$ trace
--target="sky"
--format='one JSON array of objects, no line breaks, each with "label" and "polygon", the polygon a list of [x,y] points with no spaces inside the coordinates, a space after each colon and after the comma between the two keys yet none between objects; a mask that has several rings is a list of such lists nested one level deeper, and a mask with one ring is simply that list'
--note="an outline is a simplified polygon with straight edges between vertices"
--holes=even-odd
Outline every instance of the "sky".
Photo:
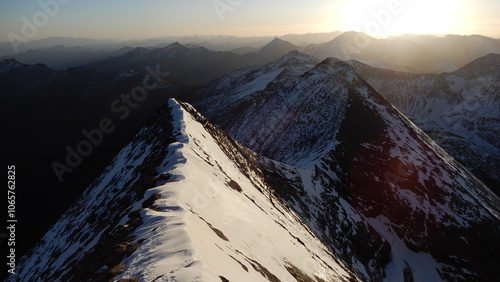
[{"label": "sky", "polygon": [[379,37],[408,33],[421,34],[479,34],[500,38],[500,1],[496,0],[311,0],[172,0],[46,0],[33,1],[0,0],[0,42],[15,40],[34,40],[53,36],[72,37],[83,37],[99,39],[140,39],[166,36],[193,35],[277,36],[292,33],[308,33],[357,30]]}]

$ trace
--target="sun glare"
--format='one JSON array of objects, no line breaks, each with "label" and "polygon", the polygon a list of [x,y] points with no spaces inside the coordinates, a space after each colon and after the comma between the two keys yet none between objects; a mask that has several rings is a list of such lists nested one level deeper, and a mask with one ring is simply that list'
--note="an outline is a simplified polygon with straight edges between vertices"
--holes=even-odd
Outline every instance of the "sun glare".
[{"label": "sun glare", "polygon": [[463,0],[421,0],[417,1],[405,0],[377,0],[373,1],[361,0],[346,0],[336,7],[340,22],[340,29],[345,31],[352,30],[362,31],[373,36],[382,36],[411,33],[416,34],[436,34],[455,33],[460,30],[460,24],[459,17],[463,4]]}]

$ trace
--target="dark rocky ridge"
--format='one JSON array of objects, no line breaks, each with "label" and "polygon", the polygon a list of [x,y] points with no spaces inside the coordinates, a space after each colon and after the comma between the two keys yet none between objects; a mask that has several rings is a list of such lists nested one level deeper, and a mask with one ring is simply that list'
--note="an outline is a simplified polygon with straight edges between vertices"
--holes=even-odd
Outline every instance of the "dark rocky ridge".
[{"label": "dark rocky ridge", "polygon": [[414,74],[374,68],[355,61],[350,62],[361,76],[390,102],[430,136],[451,155],[499,195],[500,191],[500,129],[498,125],[500,121],[500,89],[497,82],[500,78],[500,54],[490,54],[471,62],[453,73],[433,74]]},{"label": "dark rocky ridge", "polygon": [[[0,84],[4,87],[0,94],[0,125],[6,133],[1,143],[2,164],[6,166],[14,164],[21,175],[18,179],[17,197],[24,200],[18,202],[18,231],[17,254],[21,256],[32,247],[93,180],[122,147],[128,143],[135,134],[163,103],[168,98],[183,92],[186,88],[170,77],[162,77],[167,84],[158,84],[158,88],[148,91],[148,97],[134,108],[129,107],[130,113],[124,120],[119,119],[123,112],[117,113],[112,111],[111,106],[114,101],[121,101],[121,95],[130,95],[132,89],[143,84],[145,78],[153,85],[153,79],[143,74],[134,72],[101,71],[88,67],[78,67],[56,72],[44,65],[26,65],[12,59],[0,61]],[[64,164],[68,152],[64,147],[69,146],[74,149],[83,140],[88,140],[81,130],[91,131],[97,128],[103,119],[110,119],[116,128],[109,134],[104,134],[102,142],[92,148],[92,153],[82,159],[81,164],[70,173],[64,172],[62,184],[58,179],[51,165],[55,161]],[[42,211],[34,214],[33,210]],[[127,104],[119,103],[122,107]]]}]

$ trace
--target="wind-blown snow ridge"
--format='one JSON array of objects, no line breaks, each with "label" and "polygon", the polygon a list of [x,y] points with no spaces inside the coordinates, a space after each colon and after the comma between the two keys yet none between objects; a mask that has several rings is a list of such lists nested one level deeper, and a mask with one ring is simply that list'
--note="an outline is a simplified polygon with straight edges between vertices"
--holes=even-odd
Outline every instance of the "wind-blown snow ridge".
[{"label": "wind-blown snow ridge", "polygon": [[214,126],[191,106],[173,100],[122,151],[98,180],[51,231],[30,257],[23,262],[20,277],[28,281],[40,279],[46,281],[132,279],[164,281],[334,281],[342,280],[391,281],[435,281],[446,280],[495,281],[500,263],[500,199],[445,152],[360,77],[348,63],[332,58],[315,64],[305,56],[295,52],[263,67],[242,69],[210,83],[201,93],[204,99],[212,99],[203,109],[231,134],[267,158],[255,154]]},{"label": "wind-blown snow ridge", "polygon": [[[355,276],[340,263],[309,229],[272,191],[256,166],[257,156],[232,141],[222,132],[211,125],[190,106],[170,100],[168,104],[172,127],[156,123],[144,128],[128,146],[123,149],[104,173],[95,183],[47,234],[31,255],[21,264],[18,278],[26,280],[62,281],[104,278],[138,278],[143,281],[219,281],[223,278],[232,281],[295,281],[295,277],[309,278],[313,281],[339,281],[356,280]],[[146,181],[149,189],[127,201],[130,191],[142,181]],[[107,254],[101,255],[98,251],[107,248],[102,243],[115,244]],[[117,239],[116,233],[124,230],[130,232]],[[79,264],[87,273],[76,271]],[[138,170],[143,170],[144,177],[139,177]],[[173,139],[164,138],[170,131]],[[119,261],[113,256],[121,254]]]},{"label": "wind-blown snow ridge", "polygon": [[[160,192],[161,198],[155,202],[156,211],[149,210],[143,211],[144,228],[140,227],[136,233],[137,238],[149,237],[133,255],[125,261],[126,267],[124,272],[120,277],[138,276],[146,280],[155,278],[167,273],[163,278],[190,281],[198,280],[217,281],[221,275],[230,281],[256,281],[269,279],[254,269],[268,269],[266,276],[273,276],[283,281],[293,279],[287,267],[294,265],[311,277],[318,277],[325,280],[346,279],[350,276],[333,258],[319,241],[300,225],[297,218],[284,207],[272,204],[264,193],[268,188],[258,179],[249,179],[243,175],[204,128],[176,102],[170,101],[174,120],[182,122],[175,125],[174,132],[178,132],[178,142],[169,145],[169,158],[159,172],[169,172],[177,181],[172,181],[151,189],[149,193]],[[155,257],[145,265],[144,257]],[[187,162],[178,162],[179,157]],[[254,187],[255,183],[260,183],[259,187]]]}]

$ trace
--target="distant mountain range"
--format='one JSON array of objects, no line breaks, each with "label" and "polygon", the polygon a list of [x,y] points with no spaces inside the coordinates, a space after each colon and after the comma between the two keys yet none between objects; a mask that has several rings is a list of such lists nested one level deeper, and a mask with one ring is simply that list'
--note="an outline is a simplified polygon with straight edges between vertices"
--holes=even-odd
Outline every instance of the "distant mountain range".
[{"label": "distant mountain range", "polygon": [[171,100],[136,135],[78,200],[49,231],[32,252],[21,261],[19,277],[23,280],[115,280],[250,281],[382,281],[441,281],[445,280],[494,281],[499,265],[500,199],[436,144],[363,79],[348,62],[332,58],[317,62],[315,58],[293,51],[280,59],[262,67],[249,67],[232,72],[208,84],[193,95],[196,106],[225,131],[220,130],[190,105]]},{"label": "distant mountain range", "polygon": [[[43,63],[54,69],[60,69],[93,63],[112,57],[117,57],[134,48],[160,49],[176,42],[190,48],[203,47],[211,51],[230,52],[240,55],[260,53],[262,49],[269,49],[269,44],[276,45],[265,53],[273,52],[272,56],[264,60],[265,56],[254,56],[250,58],[242,59],[241,67],[249,62],[255,65],[264,64],[277,59],[292,50],[296,50],[313,56],[320,60],[330,57],[334,57],[344,60],[357,60],[373,67],[385,68],[400,71],[416,73],[429,73],[452,72],[472,61],[491,53],[500,54],[500,40],[478,35],[467,36],[449,35],[442,37],[427,35],[405,35],[382,39],[373,38],[365,34],[357,32],[330,32],[332,33],[299,34],[284,35],[277,38],[268,37],[201,36],[165,37],[153,39],[124,41],[96,40],[81,38],[50,38],[21,44],[20,53],[14,55],[10,43],[0,43],[0,59],[13,58],[25,64]],[[280,44],[270,42],[280,39]]]},{"label": "distant mountain range", "polygon": [[[8,136],[2,140],[2,155],[31,177],[19,179],[19,199],[19,238],[21,255],[37,240],[37,247],[22,258],[19,280],[176,280],[237,281],[239,276],[254,280],[284,281],[292,279],[300,281],[441,281],[446,280],[495,281],[500,261],[499,229],[500,221],[500,199],[492,191],[499,181],[499,95],[500,55],[492,53],[460,65],[463,58],[473,58],[496,47],[495,39],[474,36],[437,38],[412,36],[374,41],[359,49],[359,33],[345,33],[326,43],[300,45],[276,38],[257,48],[246,45],[249,53],[210,50],[195,44],[172,43],[154,47],[124,48],[112,56],[84,66],[55,70],[41,64],[26,65],[14,59],[0,60],[0,84],[5,87],[0,96],[0,121]],[[68,163],[72,149],[83,151],[83,140],[92,145],[88,132],[101,126],[103,118],[112,122],[116,130],[102,138],[60,184],[52,162]],[[444,66],[457,65],[456,71],[438,74],[418,74],[418,69],[433,69],[441,55]],[[389,45],[399,40],[407,45],[401,60],[391,60]],[[53,54],[69,52],[86,52],[86,48],[56,47]],[[449,55],[436,46],[449,41]],[[146,90],[147,98],[132,100],[130,94],[142,94]],[[175,100],[165,101],[172,96],[189,102],[194,106]],[[458,53],[459,43],[472,48]],[[340,58],[326,57],[328,52],[338,52]],[[416,60],[427,53],[428,60]]]},{"label": "distant mountain range", "polygon": [[[52,37],[44,39],[22,42],[17,47],[18,53],[22,53],[31,50],[45,49],[58,46],[71,47],[80,47],[89,48],[98,51],[113,51],[125,46],[134,47],[163,47],[174,42],[178,42],[184,45],[195,44],[216,51],[229,51],[236,48],[249,47],[257,49],[262,47],[274,38],[269,36],[253,37],[219,36],[203,36],[195,35],[193,36],[168,36],[148,39],[136,40],[124,40],[98,39],[63,37]],[[343,32],[338,31],[326,33],[290,34],[279,37],[283,40],[289,41],[296,45],[304,46],[309,44],[325,42],[331,40]],[[17,55],[15,50],[10,42],[0,42],[0,57]]]},{"label": "distant mountain range", "polygon": [[326,43],[308,46],[300,51],[322,60],[328,57],[334,57],[344,60],[356,60],[371,66],[416,73],[437,73],[454,71],[472,61],[491,53],[500,54],[500,40],[477,35],[467,36],[450,35],[443,37],[420,35],[408,35],[385,39],[376,39],[362,33],[354,32],[347,32]]},{"label": "distant mountain range", "polygon": [[45,64],[51,68],[57,70],[62,70],[67,68],[86,65],[90,63],[121,55],[130,51],[134,48],[124,47],[114,51],[95,50],[90,48],[82,47],[71,47],[57,46],[44,49],[31,49],[23,53],[18,54],[14,56],[9,55],[2,57],[5,59],[14,57],[16,60],[26,64],[34,64],[41,63]]},{"label": "distant mountain range", "polygon": [[146,67],[158,65],[162,70],[170,72],[174,74],[187,83],[197,85],[204,83],[221,76],[231,71],[248,66],[256,66],[265,64],[276,60],[288,52],[298,47],[280,39],[275,39],[255,52],[239,55],[232,52],[212,51],[205,48],[197,46],[187,47],[176,42],[165,47],[149,49],[143,48],[137,48],[120,56],[109,58],[89,65],[89,66],[104,70],[108,69],[113,70],[119,70],[132,69],[135,71],[143,72]]}]

